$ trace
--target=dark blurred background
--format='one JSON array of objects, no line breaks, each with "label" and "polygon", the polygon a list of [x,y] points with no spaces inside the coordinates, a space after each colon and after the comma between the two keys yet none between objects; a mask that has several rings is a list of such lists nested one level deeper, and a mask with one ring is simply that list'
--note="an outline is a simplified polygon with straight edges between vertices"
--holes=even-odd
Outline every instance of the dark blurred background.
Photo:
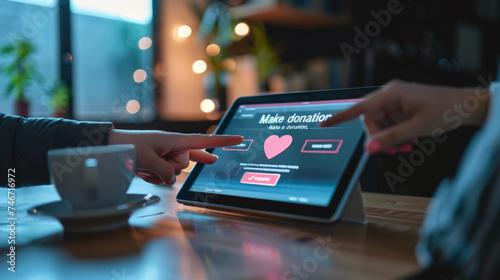
[{"label": "dark blurred background", "polygon": [[[72,0],[0,0],[0,90],[4,91],[1,97],[0,111],[34,117],[41,116],[65,117],[82,120],[111,120],[117,128],[152,129],[196,133],[211,132],[229,104],[237,97],[269,93],[382,85],[395,78],[411,81],[462,87],[484,87],[497,78],[500,58],[500,41],[497,37],[500,29],[500,0],[459,1],[361,0],[233,0],[221,1],[199,0]],[[370,191],[430,196],[443,178],[453,176],[461,155],[477,127],[464,127],[449,133],[447,139],[403,180],[388,181],[387,173],[398,174],[402,161],[409,160],[410,154],[378,155],[371,158],[362,179],[363,189]]]}]

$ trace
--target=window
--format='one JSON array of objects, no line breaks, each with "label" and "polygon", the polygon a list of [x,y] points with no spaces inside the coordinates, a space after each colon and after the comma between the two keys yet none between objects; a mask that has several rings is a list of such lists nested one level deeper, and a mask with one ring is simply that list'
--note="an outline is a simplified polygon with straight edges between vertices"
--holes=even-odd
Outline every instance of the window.
[{"label": "window", "polygon": [[[58,24],[59,20],[57,0],[0,0],[0,48],[12,43],[16,38],[21,37],[30,40],[36,50],[33,56],[34,64],[40,73],[40,82],[32,85],[25,91],[26,99],[30,102],[29,116],[52,116],[52,111],[50,103],[49,91],[59,79],[59,65],[58,52],[59,46],[58,35]],[[8,80],[4,75],[0,75],[0,111],[11,114],[15,113],[14,108],[14,93],[6,99],[4,92],[8,84]],[[0,64],[7,62],[8,58],[0,56]]]},{"label": "window", "polygon": [[154,104],[155,98],[154,93],[155,83],[153,75],[153,45],[152,0],[71,0],[71,25],[72,47],[73,81],[74,115],[76,119],[95,120],[107,119],[117,122],[138,122],[151,121],[155,116]]}]

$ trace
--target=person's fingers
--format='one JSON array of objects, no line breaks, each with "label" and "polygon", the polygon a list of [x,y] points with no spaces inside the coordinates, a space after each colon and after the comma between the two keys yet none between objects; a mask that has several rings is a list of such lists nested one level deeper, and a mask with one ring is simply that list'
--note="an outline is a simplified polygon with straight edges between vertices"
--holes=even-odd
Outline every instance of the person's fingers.
[{"label": "person's fingers", "polygon": [[175,184],[176,182],[176,175],[174,174],[170,180],[170,181],[165,182],[166,184],[171,185]]},{"label": "person's fingers", "polygon": [[138,175],[138,177],[139,177],[145,181],[149,183],[158,185],[159,184],[163,183],[163,180],[159,178],[155,177],[149,177]]},{"label": "person's fingers", "polygon": [[135,174],[139,177],[145,181],[149,183],[155,184],[159,184],[163,182],[164,181],[155,174],[151,172],[145,171],[136,171]]},{"label": "person's fingers", "polygon": [[331,126],[350,120],[359,116],[365,114],[379,110],[384,104],[388,102],[391,97],[391,91],[389,87],[384,87],[368,95],[364,100],[341,112],[334,115],[328,119],[318,125],[321,127],[326,127]]},{"label": "person's fingers", "polygon": [[318,125],[322,127],[332,126],[352,119],[364,114],[373,113],[381,110],[385,106],[397,106],[400,94],[405,83],[401,81],[397,80],[392,80],[384,86],[366,96],[364,100],[349,108],[335,115],[323,122]]},{"label": "person's fingers", "polygon": [[[411,143],[407,143],[405,144],[404,144],[395,149],[388,149],[384,150],[385,153],[391,155],[395,155],[398,153],[410,153],[413,149],[412,145]],[[374,142],[370,142],[368,146],[367,147],[367,151],[368,149],[370,154],[376,152],[377,152],[373,147]]]},{"label": "person's fingers", "polygon": [[167,156],[163,158],[170,163],[175,169],[176,170],[181,170],[187,168],[189,165],[189,160],[190,160],[188,152],[184,152],[173,156]]},{"label": "person's fingers", "polygon": [[410,153],[413,149],[413,148],[411,143],[408,143],[403,145],[399,147],[398,146],[398,151],[402,153]]},{"label": "person's fingers", "polygon": [[159,178],[154,172],[143,170],[136,170],[135,173],[137,176],[154,177]]},{"label": "person's fingers", "polygon": [[176,176],[181,174],[182,173],[182,169],[177,169],[176,168],[175,173]]},{"label": "person's fingers", "polygon": [[172,177],[175,177],[175,172],[176,168],[173,166],[171,162],[159,157],[159,156],[155,155],[155,156],[151,158],[148,162],[146,166],[142,168],[152,172],[153,172],[164,182],[168,184],[172,182]]},{"label": "person's fingers", "polygon": [[394,155],[398,153],[408,153],[412,152],[413,148],[411,143],[408,143],[404,144],[395,149],[388,149],[384,151],[387,154]]},{"label": "person's fingers", "polygon": [[390,155],[395,155],[397,153],[396,149],[389,149],[385,150],[385,154],[386,153]]},{"label": "person's fingers", "polygon": [[189,157],[191,161],[200,162],[198,163],[213,164],[218,158],[218,156],[214,155],[202,150],[192,150],[190,151],[189,152]]},{"label": "person's fingers", "polygon": [[370,101],[369,100],[365,100],[353,106],[346,110],[336,114],[329,118],[325,121],[319,124],[320,127],[327,127],[335,125],[340,123],[346,121],[350,120],[359,116],[366,113],[368,107],[366,106],[366,102]]},{"label": "person's fingers", "polygon": [[149,162],[148,166],[145,168],[156,174],[160,177],[162,181],[169,185],[173,185],[176,181],[176,175],[181,174],[177,172],[189,166],[189,157],[188,153],[182,153],[172,157],[162,158],[157,156],[153,157]]},{"label": "person's fingers", "polygon": [[417,132],[422,124],[418,119],[414,118],[408,121],[397,124],[381,131],[373,136],[370,142],[367,147],[368,153],[374,153],[385,150],[398,148],[398,147],[411,141],[417,137]]},{"label": "person's fingers", "polygon": [[371,116],[364,116],[363,118],[363,122],[366,130],[370,136],[375,134],[379,132],[380,130],[380,125],[376,122],[375,122]]},{"label": "person's fingers", "polygon": [[196,149],[203,149],[212,147],[216,147],[233,146],[239,144],[243,141],[243,136],[223,135],[213,135],[191,134],[177,134],[179,146],[189,150]]}]

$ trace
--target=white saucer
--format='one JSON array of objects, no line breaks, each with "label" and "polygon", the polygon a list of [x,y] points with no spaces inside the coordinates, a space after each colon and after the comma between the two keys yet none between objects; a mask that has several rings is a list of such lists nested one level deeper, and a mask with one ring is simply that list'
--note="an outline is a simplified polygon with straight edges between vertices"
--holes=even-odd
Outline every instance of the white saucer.
[{"label": "white saucer", "polygon": [[28,213],[34,215],[51,216],[56,218],[61,222],[66,232],[93,232],[109,230],[127,225],[129,217],[133,211],[159,201],[160,197],[150,194],[128,194],[118,206],[86,210],[74,210],[70,208],[62,201],[57,201],[37,206],[28,210]]}]

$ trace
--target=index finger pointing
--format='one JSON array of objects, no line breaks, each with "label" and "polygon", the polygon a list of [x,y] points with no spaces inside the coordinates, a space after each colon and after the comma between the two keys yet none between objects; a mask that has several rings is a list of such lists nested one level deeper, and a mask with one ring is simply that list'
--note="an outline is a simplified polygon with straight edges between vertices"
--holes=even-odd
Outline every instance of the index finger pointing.
[{"label": "index finger pointing", "polygon": [[384,87],[371,93],[364,100],[341,112],[336,114],[325,121],[319,124],[320,127],[324,127],[331,126],[356,118],[363,114],[378,110],[384,103],[388,96],[390,96],[390,87]]},{"label": "index finger pointing", "polygon": [[325,121],[319,124],[320,127],[326,127],[335,125],[345,121],[350,120],[359,116],[365,113],[366,109],[366,104],[365,106],[366,101],[357,104],[337,114],[336,114],[329,118]]}]

